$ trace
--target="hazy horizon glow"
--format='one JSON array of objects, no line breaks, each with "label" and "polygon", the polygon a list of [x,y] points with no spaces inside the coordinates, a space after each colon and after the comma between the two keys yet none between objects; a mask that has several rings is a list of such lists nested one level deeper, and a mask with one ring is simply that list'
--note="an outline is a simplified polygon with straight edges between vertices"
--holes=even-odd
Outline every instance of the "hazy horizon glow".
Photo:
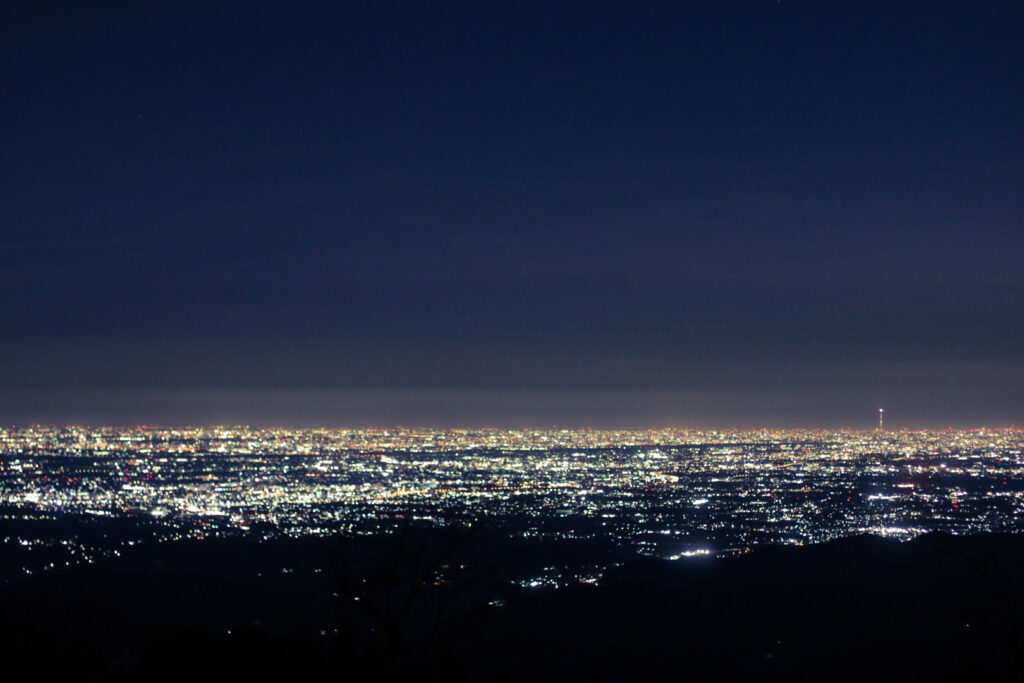
[{"label": "hazy horizon glow", "polygon": [[[230,425],[295,428],[383,428],[398,427],[432,429],[489,428],[502,429],[549,428],[640,430],[670,428],[700,430],[722,429],[741,430],[775,429],[869,430],[877,427],[877,409],[868,407],[851,420],[825,415],[838,406],[796,405],[778,393],[728,392],[690,394],[666,391],[577,391],[411,390],[386,389],[364,390],[295,389],[245,390],[198,389],[161,391],[72,389],[61,391],[62,403],[54,400],[52,391],[18,393],[16,401],[0,401],[0,407],[11,424],[106,425],[156,425],[172,427]],[[948,408],[948,420],[937,420],[934,405],[931,410],[901,413],[886,408],[886,429],[891,431],[994,428],[1015,428],[1014,416],[979,413],[976,408]],[[36,420],[41,403],[55,420]],[[109,415],[120,415],[123,419],[111,422]],[[848,415],[857,408],[845,404]]]}]

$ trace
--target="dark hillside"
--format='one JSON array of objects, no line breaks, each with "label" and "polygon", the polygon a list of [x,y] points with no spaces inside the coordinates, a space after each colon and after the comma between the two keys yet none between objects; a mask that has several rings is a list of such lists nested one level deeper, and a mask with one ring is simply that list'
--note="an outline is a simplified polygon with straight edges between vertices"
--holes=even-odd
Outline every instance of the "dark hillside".
[{"label": "dark hillside", "polygon": [[[31,671],[37,680],[299,680],[579,680],[749,680],[806,681],[1021,680],[1024,536],[955,537],[932,535],[907,543],[863,536],[812,547],[766,548],[739,558],[664,562],[640,558],[613,572],[602,585],[543,590],[511,589],[500,569],[489,569],[479,582],[451,572],[413,594],[408,611],[386,612],[354,600],[406,595],[419,576],[407,570],[381,573],[379,562],[366,584],[352,574],[346,588],[330,565],[329,546],[286,540],[260,543],[246,539],[174,544],[137,551],[111,562],[9,583],[2,591],[2,654],[8,672]],[[362,545],[345,549],[392,562],[394,549]],[[435,571],[424,543],[403,564]],[[486,604],[500,593],[501,606]],[[380,634],[393,626],[395,637]]]}]

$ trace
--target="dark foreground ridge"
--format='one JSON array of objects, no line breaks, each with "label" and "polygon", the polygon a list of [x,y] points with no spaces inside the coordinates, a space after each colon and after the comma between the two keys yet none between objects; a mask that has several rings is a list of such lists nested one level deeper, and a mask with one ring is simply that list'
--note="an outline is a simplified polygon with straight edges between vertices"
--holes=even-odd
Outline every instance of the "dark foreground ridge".
[{"label": "dark foreground ridge", "polygon": [[7,673],[31,672],[35,680],[157,681],[186,680],[458,680],[511,681],[726,680],[809,681],[1020,680],[1024,669],[1024,536],[955,537],[935,534],[904,543],[873,537],[856,537],[817,546],[765,548],[740,558],[663,561],[641,558],[610,573],[602,585],[543,590],[512,587],[504,575],[507,565],[491,538],[470,546],[427,532],[401,543],[234,539],[154,546],[102,564],[10,582],[2,590],[2,656]]}]

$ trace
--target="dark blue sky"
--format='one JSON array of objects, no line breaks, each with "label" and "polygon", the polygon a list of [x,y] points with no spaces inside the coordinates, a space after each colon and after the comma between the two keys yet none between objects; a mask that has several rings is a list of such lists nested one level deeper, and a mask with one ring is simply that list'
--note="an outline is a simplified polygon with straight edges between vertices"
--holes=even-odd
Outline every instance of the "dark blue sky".
[{"label": "dark blue sky", "polygon": [[183,3],[114,5],[5,3],[0,16],[0,353],[0,420],[11,421],[491,424],[868,425],[883,404],[895,425],[926,426],[1024,423],[1024,278],[1020,267],[1024,234],[1024,6],[1017,2],[928,3],[772,2],[730,3],[335,3]]}]

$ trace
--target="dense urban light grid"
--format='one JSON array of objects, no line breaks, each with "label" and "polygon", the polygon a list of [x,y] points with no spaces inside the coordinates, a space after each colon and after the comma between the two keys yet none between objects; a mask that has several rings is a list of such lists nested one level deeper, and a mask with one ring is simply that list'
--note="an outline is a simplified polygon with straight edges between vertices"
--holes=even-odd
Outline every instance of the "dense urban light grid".
[{"label": "dense urban light grid", "polygon": [[[427,526],[492,524],[511,536],[555,542],[593,541],[608,544],[607,562],[623,561],[637,553],[676,560],[692,556],[740,554],[766,544],[804,545],[864,533],[907,539],[932,531],[962,534],[1020,531],[1024,525],[1024,432],[1015,429],[959,431],[768,431],[418,430],[407,429],[297,430],[227,427],[186,429],[35,427],[0,430],[0,500],[7,518],[119,518],[132,520],[146,531],[123,544],[255,533],[261,537],[348,534],[387,534],[410,521]],[[4,547],[21,551],[24,573],[85,562],[119,550],[85,536],[64,538],[4,537]],[[523,577],[525,585],[559,585],[568,580],[598,581],[604,566],[578,567],[569,563],[540,576]]]}]

